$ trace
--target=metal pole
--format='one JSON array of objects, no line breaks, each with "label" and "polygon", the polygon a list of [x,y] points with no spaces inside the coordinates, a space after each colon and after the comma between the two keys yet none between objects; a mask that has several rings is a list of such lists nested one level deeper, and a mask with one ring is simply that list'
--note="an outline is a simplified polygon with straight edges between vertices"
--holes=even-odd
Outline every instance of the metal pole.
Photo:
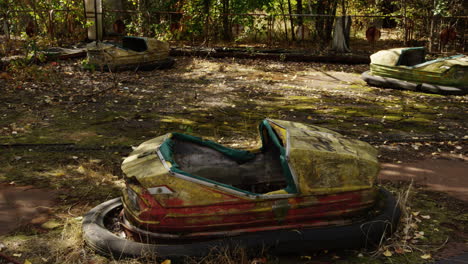
[{"label": "metal pole", "polygon": [[94,0],[94,8],[95,24],[95,30],[96,30],[95,34],[96,42],[95,40],[96,46],[98,46],[99,36],[98,38],[99,33],[98,28],[98,20],[97,13],[98,15],[97,8],[97,0]]}]

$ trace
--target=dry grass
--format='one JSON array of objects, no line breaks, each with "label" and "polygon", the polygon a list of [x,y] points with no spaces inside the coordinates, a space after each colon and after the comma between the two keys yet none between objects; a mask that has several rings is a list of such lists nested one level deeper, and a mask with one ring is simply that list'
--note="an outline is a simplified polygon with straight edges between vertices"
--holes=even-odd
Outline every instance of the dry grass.
[{"label": "dry grass", "polygon": [[394,255],[400,255],[408,253],[416,253],[420,254],[422,259],[428,259],[432,258],[430,253],[441,249],[448,241],[449,237],[440,245],[437,246],[420,244],[426,239],[425,233],[420,226],[422,222],[431,219],[430,215],[424,215],[412,208],[412,199],[414,199],[415,192],[413,182],[412,180],[408,186],[397,193],[397,201],[402,213],[400,220],[399,227],[393,235],[385,239],[383,238],[378,249],[371,254],[372,257],[390,257]]}]

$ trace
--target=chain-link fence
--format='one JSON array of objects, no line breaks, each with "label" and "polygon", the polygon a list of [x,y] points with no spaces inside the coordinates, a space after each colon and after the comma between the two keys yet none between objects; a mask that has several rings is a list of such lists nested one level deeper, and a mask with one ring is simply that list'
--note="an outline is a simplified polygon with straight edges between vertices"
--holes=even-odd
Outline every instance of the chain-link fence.
[{"label": "chain-link fence", "polygon": [[[245,14],[192,14],[181,12],[153,12],[137,10],[119,10],[102,8],[102,12],[96,13],[85,12],[84,5],[80,16],[70,10],[10,10],[2,16],[3,27],[0,31],[17,37],[22,34],[47,36],[53,39],[78,38],[83,39],[90,35],[85,32],[90,28],[95,27],[95,14],[101,18],[102,28],[102,34],[104,38],[112,38],[124,35],[133,35],[155,37],[177,41],[189,41],[193,43],[208,45],[223,44],[244,44],[268,46],[300,46],[312,49],[323,49],[329,45],[332,37],[334,24],[337,17],[328,15],[286,14],[268,14],[264,12]],[[426,45],[431,52],[446,52],[451,51],[464,52],[468,50],[467,31],[468,17],[442,17],[438,16],[424,17],[352,15],[351,20],[351,28],[349,33],[351,40],[351,49],[360,49],[364,47],[379,47],[379,43],[385,43],[386,47],[391,46],[416,46]],[[369,28],[375,28],[375,32],[369,33]]]}]

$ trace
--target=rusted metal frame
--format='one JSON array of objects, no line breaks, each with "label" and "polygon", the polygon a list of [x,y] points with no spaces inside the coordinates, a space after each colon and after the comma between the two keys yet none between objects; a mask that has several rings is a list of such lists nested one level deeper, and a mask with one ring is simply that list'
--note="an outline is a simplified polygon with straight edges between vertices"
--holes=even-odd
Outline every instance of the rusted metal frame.
[{"label": "rusted metal frame", "polygon": [[[373,200],[362,200],[365,195],[361,190],[353,193],[333,195],[333,199],[319,199],[313,204],[302,204],[297,199],[301,199],[304,197],[290,198],[289,200],[284,198],[271,201],[267,201],[271,206],[271,210],[259,212],[250,210],[254,209],[255,204],[250,204],[254,207],[247,209],[241,205],[251,203],[240,203],[229,205],[218,205],[228,209],[231,213],[223,215],[235,222],[226,223],[218,217],[224,217],[219,213],[218,206],[212,206],[172,208],[158,207],[157,211],[163,210],[165,216],[161,221],[154,224],[145,221],[153,218],[155,214],[149,214],[141,218],[131,213],[127,215],[130,219],[132,223],[140,223],[148,230],[156,231],[163,232],[170,237],[172,233],[187,232],[184,236],[192,236],[215,235],[224,232],[252,232],[262,230],[271,230],[287,228],[295,228],[309,226],[321,226],[329,224],[330,218],[337,215],[348,216],[355,215],[373,205]],[[280,219],[273,215],[278,201],[284,201],[288,208],[286,214]],[[205,217],[204,221],[199,222],[195,225],[188,226],[194,217],[196,218]],[[241,209],[236,213],[231,212],[230,209]],[[210,216],[217,216],[218,219],[210,220]],[[296,202],[288,202],[295,198]],[[188,208],[192,212],[187,212]],[[239,221],[237,226],[236,221]]]},{"label": "rusted metal frame", "polygon": [[[66,9],[41,9],[39,10],[35,10],[35,12],[40,13],[50,12],[51,10],[61,12],[69,11]],[[10,10],[7,12],[12,13],[27,13],[34,12],[34,10]]]},{"label": "rusted metal frame", "polygon": [[169,11],[157,11],[153,12],[136,10],[127,10],[109,9],[104,9],[103,7],[103,11],[114,13],[147,13],[152,14],[150,13],[157,14],[186,14],[185,12]]},{"label": "rusted metal frame", "polygon": [[124,222],[121,224],[125,231],[130,232],[133,236],[137,235],[144,242],[147,238],[151,241],[159,241],[163,240],[174,241],[180,241],[195,240],[211,238],[220,238],[264,231],[272,231],[288,229],[295,229],[299,230],[305,228],[314,228],[326,226],[337,226],[354,223],[351,219],[343,220],[330,220],[316,221],[315,223],[305,224],[295,224],[285,225],[267,226],[257,227],[220,231],[201,231],[185,234],[158,233],[142,229],[131,224],[124,216],[123,218]]},{"label": "rusted metal frame", "polygon": [[268,19],[267,26],[268,24],[268,41],[269,47],[272,43],[272,34],[274,22],[274,18],[273,16],[269,16]]}]

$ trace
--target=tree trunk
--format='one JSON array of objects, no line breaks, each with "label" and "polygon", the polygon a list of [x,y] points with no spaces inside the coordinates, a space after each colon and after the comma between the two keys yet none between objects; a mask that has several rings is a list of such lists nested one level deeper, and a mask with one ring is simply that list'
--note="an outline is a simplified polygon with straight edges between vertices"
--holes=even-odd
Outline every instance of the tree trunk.
[{"label": "tree trunk", "polygon": [[209,30],[210,26],[209,22],[210,14],[210,8],[211,0],[203,0],[203,6],[204,16],[205,16],[203,29],[204,33],[204,41],[207,41],[209,38]]},{"label": "tree trunk", "polygon": [[323,45],[327,45],[331,39],[331,35],[333,27],[334,17],[332,17],[336,14],[337,0],[319,0],[316,4],[316,9],[318,14],[325,15],[330,15],[331,17],[324,16],[320,17],[320,16],[316,18],[315,23],[316,35],[318,36],[319,40]]},{"label": "tree trunk", "polygon": [[229,25],[229,15],[228,17],[229,11],[229,0],[223,0],[222,3],[223,13],[223,17],[222,21],[223,25],[223,39],[227,41],[230,41],[231,39],[231,31]]},{"label": "tree trunk", "polygon": [[337,17],[336,20],[333,34],[332,49],[339,53],[351,52],[350,51],[349,44],[347,40],[349,37],[351,21],[351,18],[346,16],[340,16],[342,17]]},{"label": "tree trunk", "polygon": [[[300,15],[303,14],[303,4],[302,0],[297,0],[297,11],[296,13]],[[299,27],[303,25],[303,17],[301,16],[299,16],[297,20],[297,24]]]},{"label": "tree trunk", "polygon": [[280,0],[280,8],[282,15],[284,23],[285,33],[285,37],[287,42],[288,40],[288,34],[287,25],[286,18],[284,10],[284,5],[283,0]]},{"label": "tree trunk", "polygon": [[294,29],[294,24],[293,20],[292,11],[291,0],[288,0],[288,10],[290,15],[290,19],[291,31],[292,39],[294,42],[295,38]]}]

